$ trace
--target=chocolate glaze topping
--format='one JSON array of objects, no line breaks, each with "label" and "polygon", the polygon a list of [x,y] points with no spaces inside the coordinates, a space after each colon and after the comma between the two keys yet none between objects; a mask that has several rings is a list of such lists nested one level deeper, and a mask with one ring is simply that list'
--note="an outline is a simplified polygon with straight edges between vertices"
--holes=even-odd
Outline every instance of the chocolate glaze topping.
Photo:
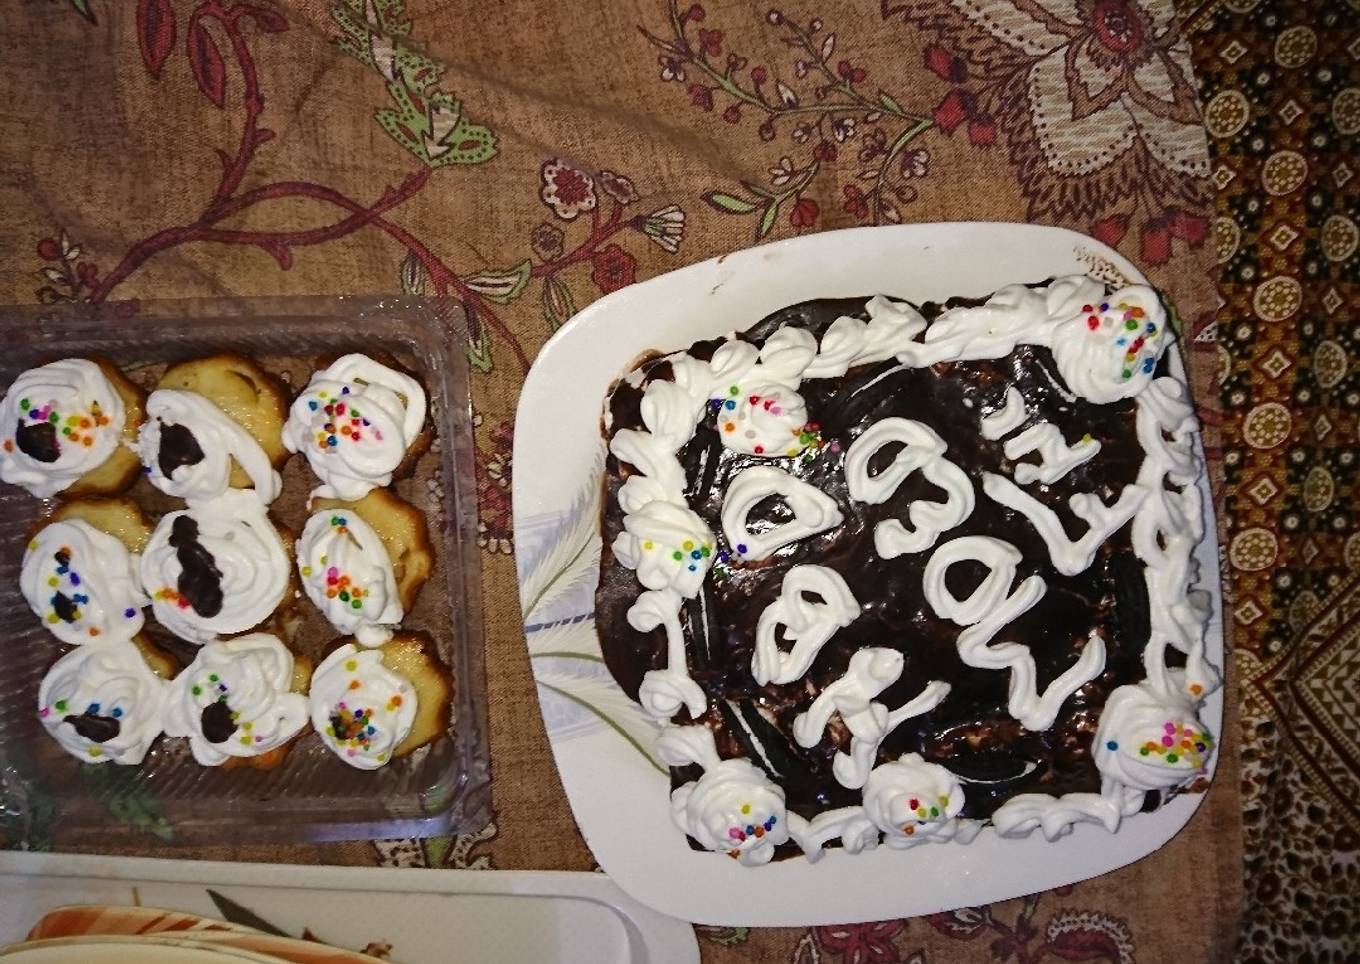
[{"label": "chocolate glaze topping", "polygon": [[48,421],[34,422],[21,419],[18,423],[15,432],[15,442],[20,451],[37,461],[48,464],[56,462],[60,455],[56,425]]},{"label": "chocolate glaze topping", "polygon": [[50,601],[54,611],[61,620],[69,624],[75,621],[78,608],[73,599],[62,592],[58,591],[52,596]]},{"label": "chocolate glaze topping", "polygon": [[198,542],[198,525],[189,515],[180,515],[173,521],[169,544],[176,549],[176,557],[182,569],[177,582],[177,591],[187,599],[199,615],[210,618],[220,612],[223,602],[223,592],[221,586],[222,574],[210,552]]},{"label": "chocolate glaze topping", "polygon": [[[1008,541],[1023,554],[1015,584],[1037,572],[1048,586],[1040,602],[997,635],[1030,647],[1041,690],[1074,663],[1094,628],[1108,651],[1105,671],[1068,699],[1050,730],[1030,733],[1007,712],[1008,672],[965,667],[954,645],[961,628],[937,616],[922,593],[922,575],[933,550],[884,560],[873,549],[873,529],[880,520],[905,517],[908,504],[921,498],[944,501],[944,493],[914,472],[887,502],[870,506],[848,498],[843,462],[849,445],[872,424],[893,415],[918,420],[932,427],[949,446],[945,456],[977,481],[983,470],[1014,477],[1014,463],[980,433],[980,419],[1002,407],[1008,386],[1019,390],[1031,414],[1023,426],[1051,421],[1071,443],[1088,433],[1103,445],[1098,456],[1050,485],[1027,485],[1024,489],[1057,512],[1073,538],[1086,528],[1065,506],[1070,495],[1093,491],[1108,503],[1136,478],[1143,454],[1135,435],[1133,401],[1096,405],[1069,395],[1048,349],[1023,345],[1002,359],[908,368],[892,360],[853,369],[843,377],[805,380],[799,390],[827,446],[807,458],[766,460],[725,449],[709,412],[679,456],[689,479],[688,505],[705,520],[725,550],[720,515],[724,493],[737,472],[754,464],[778,466],[834,497],[845,519],[839,527],[785,547],[765,561],[715,568],[683,613],[690,673],[710,700],[703,722],[714,731],[720,757],[749,757],[785,789],[788,808],[807,818],[827,809],[860,803],[860,792],[839,785],[832,773],[832,756],[849,748],[850,737],[835,715],[819,745],[801,749],[792,738],[793,721],[826,685],[843,675],[854,652],[869,645],[902,651],[906,664],[900,679],[876,698],[891,710],[915,697],[929,680],[946,680],[953,689],[937,709],[901,724],[880,747],[879,763],[913,751],[952,770],[964,784],[966,817],[987,818],[1007,799],[1025,792],[1056,794],[1100,789],[1090,747],[1106,697],[1116,686],[1143,679],[1141,656],[1150,631],[1142,564],[1133,553],[1127,524],[1108,540],[1087,570],[1073,577],[1056,572],[1043,540],[1025,517],[990,500],[976,483],[976,509],[964,523],[940,536],[935,546],[964,535],[989,535]],[[788,568],[804,563],[831,567],[844,578],[863,612],[831,638],[804,678],[791,684],[757,686],[750,668],[757,619],[777,596]],[[664,630],[640,634],[625,616],[641,590],[634,573],[616,562],[609,548],[623,526],[616,493],[633,468],[610,456],[606,470],[604,549],[595,609],[606,664],[625,692],[635,698],[644,673],[666,665]],[[808,302],[777,311],[739,337],[758,345],[785,324],[809,329],[817,338],[842,314],[866,320],[865,298]],[[645,379],[638,387],[619,381],[609,401],[611,430],[642,427],[639,406],[646,383],[670,376],[670,363],[655,357],[642,363]],[[788,507],[774,497],[751,511],[752,530],[789,518]],[[983,567],[952,566],[946,583],[961,596],[981,581]],[[981,302],[956,299],[920,308],[928,320],[950,307]],[[673,786],[699,777],[697,766],[672,770]],[[896,445],[879,452],[869,471],[880,471],[896,454]],[[709,359],[721,340],[690,347],[696,358]],[[779,856],[797,852],[789,843]]]},{"label": "chocolate glaze topping", "polygon": [[81,737],[96,743],[104,743],[116,738],[120,732],[121,726],[119,719],[99,715],[87,709],[83,715],[66,715],[63,721],[71,725]]},{"label": "chocolate glaze topping", "polygon": [[178,467],[197,464],[204,458],[204,454],[192,431],[183,425],[175,424],[163,424],[161,428],[160,445],[158,456],[158,462],[161,473],[167,478],[171,478]]},{"label": "chocolate glaze topping", "polygon": [[219,700],[210,704],[203,709],[201,715],[201,727],[205,739],[214,744],[224,742],[234,734],[237,728],[236,724],[232,717],[232,711],[224,700]]}]

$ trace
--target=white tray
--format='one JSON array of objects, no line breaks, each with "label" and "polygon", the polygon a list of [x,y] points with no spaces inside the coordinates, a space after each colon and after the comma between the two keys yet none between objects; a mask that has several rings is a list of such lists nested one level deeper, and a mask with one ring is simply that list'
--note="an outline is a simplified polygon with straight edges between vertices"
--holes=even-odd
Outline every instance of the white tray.
[{"label": "white tray", "polygon": [[[618,291],[584,309],[544,347],[526,381],[516,417],[513,496],[516,551],[527,640],[546,728],[574,815],[597,861],[624,890],[644,904],[686,920],[729,925],[798,926],[911,916],[1000,900],[1076,882],[1122,867],[1158,849],[1187,823],[1203,796],[1181,795],[1154,813],[1133,816],[1113,835],[1086,823],[1053,844],[1037,833],[1023,840],[1003,840],[988,828],[972,843],[865,852],[855,857],[834,849],[814,866],[799,858],[751,869],[715,854],[693,851],[669,817],[667,773],[649,752],[657,727],[620,691],[602,662],[593,617],[600,548],[598,503],[604,452],[600,431],[602,402],[610,383],[646,350],[680,350],[695,341],[749,326],[774,310],[805,300],[883,294],[917,301],[984,294],[1011,283],[1082,272],[1116,283],[1145,283],[1145,278],[1118,253],[1091,238],[1062,229],[1016,224],[956,223],[849,229],[773,243],[697,264]],[[1222,667],[1221,591],[1215,530],[1210,517],[1207,537],[1195,553],[1214,603],[1206,656]],[[1210,696],[1200,718],[1216,733],[1221,732],[1222,690]],[[1214,505],[1205,480],[1201,481],[1206,506]],[[1172,368],[1184,371],[1173,347]]]},{"label": "white tray", "polygon": [[137,904],[222,919],[225,915],[208,890],[249,910],[294,938],[308,928],[326,943],[359,951],[373,941],[391,944],[391,959],[409,964],[463,960],[536,964],[547,961],[587,964],[697,964],[700,955],[692,927],[638,905],[602,874],[302,866],[0,852],[0,945],[23,940],[30,928],[48,911],[70,904]]}]

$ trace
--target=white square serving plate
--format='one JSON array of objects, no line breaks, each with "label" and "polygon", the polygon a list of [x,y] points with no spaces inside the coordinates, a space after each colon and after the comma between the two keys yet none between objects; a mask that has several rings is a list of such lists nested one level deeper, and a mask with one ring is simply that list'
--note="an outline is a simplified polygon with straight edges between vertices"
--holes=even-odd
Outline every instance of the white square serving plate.
[{"label": "white square serving plate", "polygon": [[[1136,861],[1161,847],[1187,823],[1203,795],[1183,794],[1153,813],[1132,816],[1115,835],[1087,823],[1053,843],[1036,833],[1025,839],[1001,839],[988,827],[971,844],[931,844],[900,851],[882,847],[853,856],[837,848],[812,865],[800,857],[754,868],[691,847],[670,819],[668,773],[650,751],[658,727],[618,688],[603,662],[593,616],[601,546],[599,504],[604,455],[601,426],[602,402],[612,382],[647,350],[678,351],[699,340],[746,328],[777,309],[811,299],[885,295],[915,302],[987,294],[1007,284],[1082,272],[1115,284],[1146,283],[1136,268],[1111,248],[1080,234],[1057,228],[1001,223],[944,223],[851,229],[796,238],[726,255],[622,289],[587,307],[549,341],[537,358],[520,398],[515,431],[513,489],[515,541],[527,643],[548,735],[575,819],[600,866],[631,896],[661,912],[699,923],[757,926],[802,926],[914,916],[1015,897],[1094,877]],[[1222,667],[1221,588],[1212,518],[1197,553],[1203,585],[1214,598],[1205,656]],[[1221,732],[1222,690],[1209,697],[1201,718],[1215,733]],[[1183,377],[1181,359],[1172,348],[1173,371]],[[1214,504],[1203,478],[1204,505]]]}]

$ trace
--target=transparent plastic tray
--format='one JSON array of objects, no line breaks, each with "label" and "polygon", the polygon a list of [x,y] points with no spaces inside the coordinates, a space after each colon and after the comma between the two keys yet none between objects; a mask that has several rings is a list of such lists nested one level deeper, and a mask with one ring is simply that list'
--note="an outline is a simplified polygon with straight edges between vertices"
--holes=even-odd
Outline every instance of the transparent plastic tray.
[{"label": "transparent plastic tray", "polygon": [[[459,320],[434,305],[404,299],[244,298],[81,307],[0,309],[5,350],[0,358],[0,394],[21,371],[62,357],[102,355],[148,389],[166,364],[223,351],[243,353],[300,390],[318,357],[356,351],[387,353],[418,376],[427,389],[436,441],[410,477],[392,487],[426,515],[439,561],[403,628],[429,632],[454,677],[455,693],[447,737],[375,771],[357,771],[333,756],[309,727],[293,745],[283,765],[271,770],[206,768],[194,762],[185,740],[160,739],[140,767],[84,764],[69,756],[42,730],[35,710],[39,681],[66,648],[40,626],[18,591],[18,576],[25,539],[50,506],[14,486],[0,485],[0,643],[4,656],[0,678],[0,846],[102,849],[148,843],[148,830],[170,843],[295,842],[473,832],[489,820],[489,772],[472,426],[464,337]],[[305,519],[304,497],[316,482],[299,456],[284,467],[284,495],[270,508],[276,520],[296,532]],[[303,621],[292,648],[314,658],[337,635],[304,597],[295,602]],[[128,493],[153,518],[183,505],[155,491],[143,478]],[[147,633],[185,664],[195,650],[158,629],[148,610]]]}]

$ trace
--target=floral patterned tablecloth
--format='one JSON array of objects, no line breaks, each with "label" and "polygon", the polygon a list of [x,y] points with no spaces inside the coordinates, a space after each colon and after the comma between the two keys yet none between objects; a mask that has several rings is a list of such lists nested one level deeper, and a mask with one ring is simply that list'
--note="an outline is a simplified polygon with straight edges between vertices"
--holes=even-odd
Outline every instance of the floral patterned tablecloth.
[{"label": "floral patterned tablecloth", "polygon": [[[0,300],[18,303],[256,294],[409,292],[440,300],[465,320],[475,377],[478,483],[486,599],[495,821],[476,837],[195,854],[314,863],[589,869],[593,863],[572,822],[540,724],[515,606],[510,490],[514,401],[534,353],[580,306],[636,280],[760,240],[858,224],[983,219],[1059,224],[1088,232],[1131,256],[1176,301],[1206,432],[1230,573],[1230,705],[1218,778],[1189,828],[1153,857],[1097,880],[1020,900],[908,921],[784,930],[699,929],[705,959],[851,962],[1234,959],[1243,913],[1243,814],[1248,878],[1242,959],[1296,960],[1306,947],[1344,958],[1357,910],[1356,585],[1360,537],[1352,534],[1357,383],[1355,135],[1360,126],[1356,0],[1319,5],[1271,0],[1081,0],[769,0],[769,5],[631,0],[596,5],[415,0],[35,0],[11,11],[1,39]],[[146,853],[166,854],[166,827],[150,802],[113,817],[146,823]],[[1246,726],[1238,783],[1238,700]]]}]

